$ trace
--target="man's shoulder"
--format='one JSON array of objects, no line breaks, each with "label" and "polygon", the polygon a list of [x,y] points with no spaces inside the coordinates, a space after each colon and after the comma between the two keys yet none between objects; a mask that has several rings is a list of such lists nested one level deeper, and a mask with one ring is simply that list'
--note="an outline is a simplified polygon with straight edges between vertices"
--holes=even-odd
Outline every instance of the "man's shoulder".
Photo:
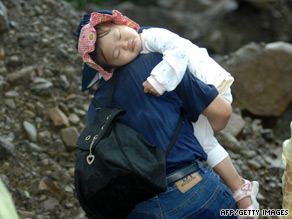
[{"label": "man's shoulder", "polygon": [[135,59],[130,63],[122,67],[121,70],[132,71],[136,72],[141,70],[146,71],[150,74],[151,70],[162,60],[162,55],[159,53],[148,53],[146,54],[141,54]]}]

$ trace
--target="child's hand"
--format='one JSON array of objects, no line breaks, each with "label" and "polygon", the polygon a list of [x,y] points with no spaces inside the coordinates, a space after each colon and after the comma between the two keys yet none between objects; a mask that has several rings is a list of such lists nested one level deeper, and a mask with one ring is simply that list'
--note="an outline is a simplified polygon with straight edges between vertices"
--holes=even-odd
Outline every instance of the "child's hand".
[{"label": "child's hand", "polygon": [[144,81],[146,82],[142,82],[144,83],[142,84],[144,88],[144,92],[147,93],[149,93],[156,96],[160,96],[160,95],[152,86],[148,81]]}]

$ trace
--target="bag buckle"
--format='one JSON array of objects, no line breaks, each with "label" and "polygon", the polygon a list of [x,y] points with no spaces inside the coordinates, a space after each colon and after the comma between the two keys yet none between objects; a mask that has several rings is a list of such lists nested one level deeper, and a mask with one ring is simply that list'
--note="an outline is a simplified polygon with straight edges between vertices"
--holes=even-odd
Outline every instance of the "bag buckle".
[{"label": "bag buckle", "polygon": [[92,153],[92,147],[94,143],[94,141],[98,138],[98,134],[94,136],[90,145],[89,152],[89,154],[86,158],[87,163],[90,165],[92,164],[95,158],[95,157]]}]

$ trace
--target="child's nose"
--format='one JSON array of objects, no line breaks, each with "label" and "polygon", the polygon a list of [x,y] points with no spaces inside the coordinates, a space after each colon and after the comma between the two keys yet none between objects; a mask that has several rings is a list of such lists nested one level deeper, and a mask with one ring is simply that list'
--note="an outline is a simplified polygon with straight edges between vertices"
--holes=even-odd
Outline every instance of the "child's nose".
[{"label": "child's nose", "polygon": [[129,41],[123,41],[122,45],[123,49],[128,50],[129,48]]}]

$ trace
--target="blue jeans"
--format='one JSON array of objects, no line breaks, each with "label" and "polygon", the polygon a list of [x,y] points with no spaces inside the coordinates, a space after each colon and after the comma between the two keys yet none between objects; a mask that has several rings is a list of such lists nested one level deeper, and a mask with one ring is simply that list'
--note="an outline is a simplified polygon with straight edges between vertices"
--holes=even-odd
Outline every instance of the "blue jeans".
[{"label": "blue jeans", "polygon": [[214,219],[219,218],[237,218],[234,216],[224,217],[220,215],[220,209],[236,209],[236,204],[229,189],[225,185],[220,182],[219,176],[207,167],[203,167],[198,171],[202,179],[201,181],[185,193],[181,193],[180,191],[174,183],[168,186],[167,191],[146,201],[139,203],[129,215],[128,219],[178,219],[187,219],[199,218],[205,219],[210,218]]}]

